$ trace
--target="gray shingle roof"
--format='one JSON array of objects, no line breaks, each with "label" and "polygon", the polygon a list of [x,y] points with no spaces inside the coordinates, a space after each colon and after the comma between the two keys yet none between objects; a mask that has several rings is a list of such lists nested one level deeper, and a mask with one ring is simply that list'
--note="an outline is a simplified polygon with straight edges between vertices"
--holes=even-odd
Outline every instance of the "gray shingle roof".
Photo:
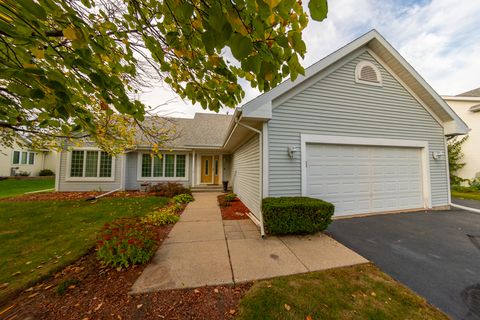
[{"label": "gray shingle roof", "polygon": [[467,91],[463,93],[456,95],[458,97],[480,97],[480,87],[475,89]]},{"label": "gray shingle roof", "polygon": [[[229,115],[204,113],[196,113],[193,119],[185,118],[178,118],[164,117],[156,119],[157,123],[155,125],[163,130],[168,128],[171,132],[170,134],[172,140],[168,141],[164,144],[164,147],[173,148],[204,147],[210,146],[217,147],[221,147],[224,141],[227,130],[233,116]],[[141,132],[139,132],[140,137],[136,138],[142,141],[146,140],[141,138]]]}]

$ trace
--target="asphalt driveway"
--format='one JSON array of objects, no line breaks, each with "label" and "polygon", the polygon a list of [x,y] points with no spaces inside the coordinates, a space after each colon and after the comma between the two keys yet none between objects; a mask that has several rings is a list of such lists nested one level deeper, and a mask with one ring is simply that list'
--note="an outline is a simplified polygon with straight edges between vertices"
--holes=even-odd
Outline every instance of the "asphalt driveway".
[{"label": "asphalt driveway", "polygon": [[480,319],[480,214],[455,209],[448,211],[436,211],[382,215],[358,218],[335,220],[329,228],[328,233],[337,240],[373,262],[385,272],[427,299],[431,303],[436,306],[455,319]]}]

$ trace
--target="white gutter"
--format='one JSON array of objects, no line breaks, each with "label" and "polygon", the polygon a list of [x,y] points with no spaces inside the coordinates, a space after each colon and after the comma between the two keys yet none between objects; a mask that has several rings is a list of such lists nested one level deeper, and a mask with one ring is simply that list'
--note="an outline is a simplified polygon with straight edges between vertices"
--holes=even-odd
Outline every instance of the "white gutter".
[{"label": "white gutter", "polygon": [[450,207],[451,205],[452,207],[468,211],[476,213],[479,213],[480,215],[480,209],[473,208],[460,205],[452,203],[450,203]]},{"label": "white gutter", "polygon": [[[235,119],[236,124],[251,130],[259,134],[259,141],[260,157],[259,162],[260,160],[260,165],[261,171],[260,169],[259,186],[259,190],[260,194],[263,194],[262,189],[263,191],[263,165],[262,167],[263,161],[263,140],[262,131],[259,130],[248,125],[241,123],[240,124],[241,116],[239,120]],[[264,229],[263,214],[260,206],[260,217],[259,221],[260,225],[261,233],[262,238],[265,237],[265,231]],[[233,129],[232,132],[233,134]]]}]

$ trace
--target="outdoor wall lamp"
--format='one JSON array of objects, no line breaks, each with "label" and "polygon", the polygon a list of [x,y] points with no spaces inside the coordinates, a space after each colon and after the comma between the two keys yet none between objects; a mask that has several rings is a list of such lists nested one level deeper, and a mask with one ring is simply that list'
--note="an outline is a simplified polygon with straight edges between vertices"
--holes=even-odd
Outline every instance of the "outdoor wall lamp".
[{"label": "outdoor wall lamp", "polygon": [[433,159],[438,160],[440,160],[443,155],[444,157],[444,153],[442,152],[432,152],[432,155]]},{"label": "outdoor wall lamp", "polygon": [[294,157],[294,153],[299,151],[297,147],[295,146],[289,146],[288,149],[288,154],[291,159],[295,158]]}]

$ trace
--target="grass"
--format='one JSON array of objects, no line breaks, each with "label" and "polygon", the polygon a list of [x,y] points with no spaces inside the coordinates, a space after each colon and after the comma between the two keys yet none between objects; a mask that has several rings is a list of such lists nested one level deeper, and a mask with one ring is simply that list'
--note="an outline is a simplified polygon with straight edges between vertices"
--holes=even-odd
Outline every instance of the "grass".
[{"label": "grass", "polygon": [[123,217],[142,216],[166,204],[169,199],[156,197],[137,197],[135,198],[106,198],[100,199],[95,202],[88,202],[84,200],[68,201],[50,201],[0,202],[0,289],[2,284],[9,283],[5,288],[0,290],[0,301],[13,293],[50,274],[56,270],[75,261],[94,246],[97,231],[107,222]]},{"label": "grass", "polygon": [[26,192],[45,190],[54,188],[55,184],[54,177],[50,178],[40,179],[10,179],[0,180],[0,198],[17,196],[25,193]]},{"label": "grass", "polygon": [[455,198],[469,199],[476,200],[480,200],[480,191],[476,191],[462,192],[454,190],[451,191],[451,196]]},{"label": "grass", "polygon": [[334,269],[325,271],[284,277],[258,282],[253,286],[241,300],[237,319],[363,319],[392,319],[448,319],[446,315],[428,304],[425,300],[383,273],[377,268],[370,264]]}]

